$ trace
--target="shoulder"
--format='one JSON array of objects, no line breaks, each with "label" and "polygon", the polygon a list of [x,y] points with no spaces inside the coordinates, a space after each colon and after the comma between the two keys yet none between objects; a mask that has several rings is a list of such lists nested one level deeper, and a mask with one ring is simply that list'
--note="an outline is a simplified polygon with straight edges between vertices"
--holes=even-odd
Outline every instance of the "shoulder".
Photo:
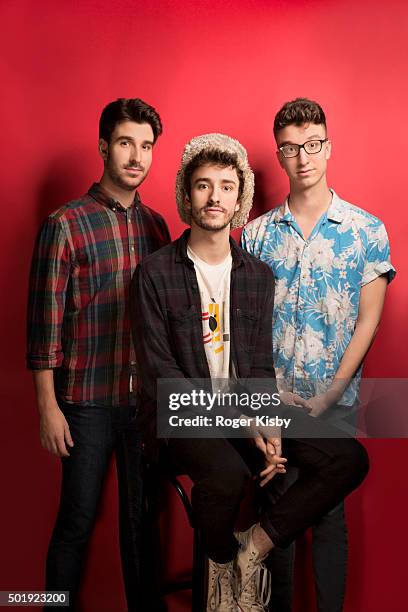
[{"label": "shoulder", "polygon": [[347,201],[342,199],[337,196],[337,205],[339,209],[343,211],[344,217],[350,222],[354,221],[358,226],[359,228],[366,229],[373,228],[377,228],[384,225],[381,219],[370,213],[364,209],[353,204]]},{"label": "shoulder", "polygon": [[149,206],[145,204],[140,201],[140,204],[139,204],[141,212],[147,217],[154,221],[155,222],[162,225],[167,225],[165,220],[163,216],[155,210]]},{"label": "shoulder", "polygon": [[249,222],[244,228],[244,233],[252,237],[256,237],[263,233],[267,230],[274,227],[275,222],[282,213],[282,206],[278,206]]},{"label": "shoulder", "polygon": [[138,266],[143,273],[150,274],[165,271],[171,263],[175,261],[177,243],[177,239],[143,258],[143,260]]},{"label": "shoulder", "polygon": [[91,213],[95,206],[95,200],[86,194],[79,198],[68,202],[54,211],[46,218],[46,222],[58,224],[59,223],[64,224],[64,222],[68,222],[82,216],[86,216]]},{"label": "shoulder", "polygon": [[273,274],[269,266],[258,258],[251,254],[247,251],[237,246],[239,250],[240,255],[244,264],[246,272],[259,278],[266,280],[270,278],[273,279]]}]

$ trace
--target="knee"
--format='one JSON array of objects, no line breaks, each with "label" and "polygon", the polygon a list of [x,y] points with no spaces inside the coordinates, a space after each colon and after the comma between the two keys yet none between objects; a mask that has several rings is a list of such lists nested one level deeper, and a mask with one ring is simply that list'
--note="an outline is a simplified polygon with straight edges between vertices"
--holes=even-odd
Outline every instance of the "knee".
[{"label": "knee", "polygon": [[357,483],[363,482],[369,470],[369,458],[366,450],[363,445],[356,440],[352,439],[353,440],[348,440],[342,452],[338,458],[338,465],[339,469],[346,470],[353,478]]}]

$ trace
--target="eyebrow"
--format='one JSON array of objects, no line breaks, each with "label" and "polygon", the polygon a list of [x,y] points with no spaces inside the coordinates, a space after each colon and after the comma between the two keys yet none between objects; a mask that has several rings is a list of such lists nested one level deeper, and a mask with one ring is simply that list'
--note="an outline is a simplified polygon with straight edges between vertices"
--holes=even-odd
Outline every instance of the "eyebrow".
[{"label": "eyebrow", "polygon": [[[305,142],[307,142],[311,140],[325,140],[321,138],[321,135],[315,134],[310,136],[309,136]],[[299,143],[294,143],[291,141],[285,141],[278,145],[278,148],[283,146],[288,145],[298,144]]]},{"label": "eyebrow", "polygon": [[[195,185],[198,182],[211,182],[211,179],[206,177],[199,177],[193,181]],[[235,181],[231,179],[223,179],[221,182],[224,184],[236,184],[236,181]]]},{"label": "eyebrow", "polygon": [[[129,140],[133,142],[135,142],[135,140],[133,137],[125,135],[121,135],[116,138],[114,142],[116,142],[120,140]],[[153,141],[149,140],[145,140],[141,143],[144,144],[148,144],[152,145],[154,144]]]}]

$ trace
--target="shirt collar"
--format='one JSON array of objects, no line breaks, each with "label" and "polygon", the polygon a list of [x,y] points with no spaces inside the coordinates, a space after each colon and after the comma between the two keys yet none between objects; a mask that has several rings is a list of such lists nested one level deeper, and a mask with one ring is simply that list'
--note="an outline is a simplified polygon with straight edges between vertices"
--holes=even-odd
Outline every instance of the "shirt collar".
[{"label": "shirt collar", "polygon": [[[127,210],[121,203],[110,196],[102,187],[99,183],[95,182],[91,187],[88,192],[89,195],[99,203],[109,208],[116,213],[116,210],[125,211]],[[138,192],[135,192],[135,197],[131,207],[137,207],[140,203],[140,198]]]},{"label": "shirt collar", "polygon": [[[327,219],[340,223],[344,220],[346,212],[344,206],[343,202],[335,192],[331,188],[332,196],[332,201],[327,211]],[[294,217],[290,211],[288,203],[288,196],[281,206],[278,207],[278,210],[275,216],[275,222],[278,223],[283,221],[288,222],[294,221]]]},{"label": "shirt collar", "polygon": [[[191,229],[186,229],[176,242],[176,261],[186,263],[192,267],[195,265],[188,256],[187,251],[187,246],[188,240],[190,233]],[[233,269],[239,266],[243,262],[242,251],[234,240],[230,235],[229,239],[231,248],[231,253],[233,262],[232,267]]]}]

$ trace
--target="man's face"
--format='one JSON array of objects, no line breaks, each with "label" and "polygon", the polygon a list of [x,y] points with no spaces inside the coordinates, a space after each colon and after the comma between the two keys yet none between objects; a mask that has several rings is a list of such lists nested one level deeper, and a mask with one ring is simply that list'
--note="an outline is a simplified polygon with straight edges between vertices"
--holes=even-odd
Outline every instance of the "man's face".
[{"label": "man's face", "polygon": [[194,171],[191,178],[191,197],[186,199],[186,206],[191,212],[191,223],[205,230],[212,231],[219,231],[228,227],[235,213],[241,207],[238,200],[239,190],[239,180],[235,167],[222,167],[210,164],[205,164]]},{"label": "man's face", "polygon": [[322,140],[326,138],[326,130],[324,125],[320,125],[309,123],[300,126],[290,125],[282,129],[277,133],[276,137],[278,149],[277,156],[280,164],[287,174],[289,178],[291,189],[301,190],[310,188],[317,184],[325,177],[326,173],[327,161],[330,157],[331,151],[331,145],[330,141],[324,142],[320,152],[308,154],[302,147],[298,156],[285,158],[279,147],[286,145],[295,144],[300,145],[310,141]]},{"label": "man's face", "polygon": [[104,160],[105,167],[104,172],[116,186],[127,191],[133,191],[143,182],[149,171],[152,161],[152,154],[154,137],[152,127],[147,123],[138,124],[132,121],[125,121],[117,124],[112,134],[110,144],[102,139],[99,142],[100,153]]}]

